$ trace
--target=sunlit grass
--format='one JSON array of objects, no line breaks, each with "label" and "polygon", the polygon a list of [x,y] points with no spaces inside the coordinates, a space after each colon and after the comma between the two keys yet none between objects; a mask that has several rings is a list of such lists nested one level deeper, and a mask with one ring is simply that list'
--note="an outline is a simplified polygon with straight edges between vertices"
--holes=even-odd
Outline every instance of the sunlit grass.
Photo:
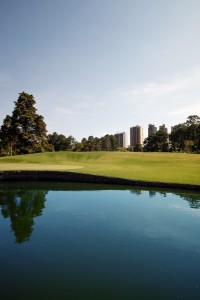
[{"label": "sunlit grass", "polygon": [[53,152],[51,153],[44,153],[0,158],[0,170],[44,170],[69,171],[101,175],[140,180],[149,181],[170,182],[179,183],[200,184],[200,155],[187,154],[183,153],[158,153],[110,152]]}]

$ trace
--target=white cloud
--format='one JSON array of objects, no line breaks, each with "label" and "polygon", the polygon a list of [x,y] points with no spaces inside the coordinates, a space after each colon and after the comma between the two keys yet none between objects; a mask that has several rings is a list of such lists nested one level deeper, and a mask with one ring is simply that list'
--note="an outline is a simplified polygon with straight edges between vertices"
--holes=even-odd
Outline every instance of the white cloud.
[{"label": "white cloud", "polygon": [[69,115],[82,114],[83,111],[88,110],[90,109],[91,105],[92,104],[88,101],[82,101],[78,102],[72,101],[74,102],[68,102],[67,101],[66,106],[56,106],[55,109],[56,112],[59,113],[66,115]]},{"label": "white cloud", "polygon": [[134,85],[131,87],[116,90],[112,93],[121,97],[129,102],[134,102],[143,99],[148,99],[155,100],[161,97],[169,97],[181,94],[181,93],[191,89],[198,89],[200,95],[200,69],[197,67],[191,69],[183,71],[185,72],[175,74],[172,79],[167,82],[153,82],[145,83],[141,85]]},{"label": "white cloud", "polygon": [[78,113],[77,112],[71,109],[69,109],[62,107],[55,107],[55,111],[60,114],[66,115],[70,115]]},{"label": "white cloud", "polygon": [[[104,109],[107,104],[104,98],[100,99],[99,95],[96,95],[82,92],[78,90],[73,92],[74,91],[62,90],[58,90],[55,86],[55,89],[41,91],[36,94],[37,104],[39,111],[45,115],[48,107],[49,113],[53,118],[54,114],[56,118],[64,116],[69,116],[76,117],[85,116],[89,113],[93,112],[98,113],[100,109]],[[54,105],[49,105],[50,102]]]},{"label": "white cloud", "polygon": [[193,114],[198,115],[200,114],[200,103],[196,104],[190,105],[184,107],[179,110],[176,110],[169,113],[169,115],[186,115],[184,114],[188,115],[191,114],[189,115]]}]

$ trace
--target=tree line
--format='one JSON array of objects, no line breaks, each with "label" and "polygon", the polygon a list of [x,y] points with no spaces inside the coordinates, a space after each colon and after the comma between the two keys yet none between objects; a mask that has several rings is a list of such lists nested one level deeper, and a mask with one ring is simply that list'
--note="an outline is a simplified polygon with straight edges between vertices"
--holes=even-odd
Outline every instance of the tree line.
[{"label": "tree line", "polygon": [[115,136],[107,134],[101,138],[90,136],[87,138],[82,138],[81,142],[76,141],[72,136],[66,137],[62,134],[59,134],[55,132],[53,134],[49,134],[48,137],[49,141],[53,147],[54,152],[55,151],[63,151],[67,150],[76,151],[114,151],[118,150],[117,141]]},{"label": "tree line", "polygon": [[160,130],[153,134],[152,134],[144,140],[144,146],[143,150],[149,152],[169,152],[167,151],[176,152],[183,152],[196,153],[200,153],[200,117],[196,115],[192,115],[187,118],[186,122],[177,125],[173,127],[171,134],[167,134],[166,132]]},{"label": "tree line", "polygon": [[[3,123],[0,129],[0,155],[3,156],[44,152],[57,151],[125,151],[129,149],[119,148],[116,136],[107,134],[101,138],[90,136],[81,140],[81,142],[76,141],[74,137],[70,135],[67,138],[65,135],[55,132],[52,134],[47,134],[47,131],[43,116],[39,115],[35,106],[36,102],[33,95],[23,92],[19,94],[18,100],[14,102],[15,106],[11,116],[9,114],[4,118]],[[134,151],[142,151],[153,152],[160,151],[164,152],[171,151],[200,153],[200,117],[196,115],[192,116],[189,116],[185,123],[176,125],[170,135],[162,131],[158,131],[154,134],[151,135],[144,140],[144,146],[136,145]]]}]

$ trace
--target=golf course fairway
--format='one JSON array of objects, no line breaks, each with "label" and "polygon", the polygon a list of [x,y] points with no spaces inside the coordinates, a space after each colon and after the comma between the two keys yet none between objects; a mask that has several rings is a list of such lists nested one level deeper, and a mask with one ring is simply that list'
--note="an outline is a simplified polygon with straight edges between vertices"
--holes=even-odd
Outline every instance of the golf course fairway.
[{"label": "golf course fairway", "polygon": [[178,153],[155,153],[133,152],[64,152],[53,152],[32,154],[20,155],[9,157],[0,157],[0,171],[66,171],[97,175],[122,178],[142,181],[161,182],[184,184],[191,184],[200,185],[200,155],[196,154]]}]

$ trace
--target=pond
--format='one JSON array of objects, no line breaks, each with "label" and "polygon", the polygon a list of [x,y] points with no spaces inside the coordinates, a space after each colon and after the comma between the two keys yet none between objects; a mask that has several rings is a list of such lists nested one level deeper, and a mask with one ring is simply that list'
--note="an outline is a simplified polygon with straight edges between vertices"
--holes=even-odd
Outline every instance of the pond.
[{"label": "pond", "polygon": [[132,299],[200,299],[200,194],[193,192],[137,189],[115,186],[57,183],[38,183],[18,183],[1,184],[0,189],[0,289],[1,299],[35,299],[39,300],[82,299],[90,300],[119,299],[127,300]]}]

